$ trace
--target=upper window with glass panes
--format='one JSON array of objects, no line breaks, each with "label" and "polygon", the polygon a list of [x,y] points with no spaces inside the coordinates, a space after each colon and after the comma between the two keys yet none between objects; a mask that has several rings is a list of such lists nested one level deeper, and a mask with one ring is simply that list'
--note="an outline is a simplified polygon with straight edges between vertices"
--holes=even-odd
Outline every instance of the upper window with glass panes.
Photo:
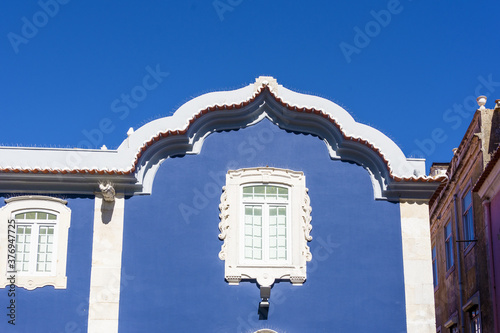
[{"label": "upper window with glass panes", "polygon": [[289,258],[290,241],[289,200],[289,188],[276,185],[251,185],[243,187],[242,202],[242,206],[244,218],[244,228],[242,228],[240,237],[243,241],[241,250],[242,260],[249,264],[276,263],[280,262],[287,263]]},{"label": "upper window with glass panes", "polygon": [[55,269],[54,262],[55,257],[54,236],[57,226],[57,216],[54,212],[34,211],[28,211],[24,212],[15,212],[14,218],[16,229],[16,270],[17,274],[39,274],[50,273]]},{"label": "upper window with glass panes", "polygon": [[262,286],[271,285],[276,280],[289,280],[294,284],[300,285],[306,280],[306,262],[312,259],[307,243],[313,238],[309,235],[311,228],[311,210],[303,173],[284,169],[262,167],[234,170],[229,171],[226,177],[226,184],[221,199],[219,228],[221,232],[219,238],[224,241],[219,256],[225,262],[225,279],[231,284],[238,284],[242,280],[256,280]]},{"label": "upper window with glass panes", "polygon": [[66,201],[56,198],[41,196],[20,196],[5,200],[6,205],[0,209],[0,220],[8,223],[10,227],[0,229],[0,286],[8,284],[7,278],[12,274],[16,275],[16,285],[30,290],[41,286],[52,285],[56,288],[66,288],[66,265],[68,234],[71,212],[66,205]]}]

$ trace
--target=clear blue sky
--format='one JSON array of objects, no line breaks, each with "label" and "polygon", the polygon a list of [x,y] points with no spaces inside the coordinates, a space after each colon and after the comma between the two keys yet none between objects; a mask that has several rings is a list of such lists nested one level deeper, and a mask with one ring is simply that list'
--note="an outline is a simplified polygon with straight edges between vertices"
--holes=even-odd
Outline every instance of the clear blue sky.
[{"label": "clear blue sky", "polygon": [[[0,105],[1,121],[0,144],[17,146],[74,147],[86,139],[85,132],[98,128],[102,119],[109,119],[112,129],[95,141],[96,148],[103,144],[115,149],[126,136],[129,127],[137,128],[152,119],[169,115],[185,102],[206,92],[238,88],[253,82],[259,75],[272,75],[286,88],[327,98],[346,108],[356,120],[379,129],[395,141],[407,156],[427,157],[427,163],[450,161],[453,147],[457,147],[471,119],[476,93],[490,95],[486,107],[493,108],[495,99],[500,99],[500,52],[499,1],[430,0],[352,1],[268,1],[260,0],[94,1],[59,0],[23,1],[6,0],[0,3]],[[147,71],[159,71],[158,81],[147,82],[150,90],[141,89]],[[121,98],[122,94],[130,94],[135,87],[135,94],[147,93],[127,106]]]}]

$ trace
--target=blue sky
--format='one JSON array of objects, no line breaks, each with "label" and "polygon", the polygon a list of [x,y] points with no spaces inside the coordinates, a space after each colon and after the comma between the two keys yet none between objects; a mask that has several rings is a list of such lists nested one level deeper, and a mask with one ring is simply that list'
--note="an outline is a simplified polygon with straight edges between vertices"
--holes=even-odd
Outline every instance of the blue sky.
[{"label": "blue sky", "polygon": [[[259,75],[271,75],[287,88],[304,93],[310,93],[332,100],[347,109],[356,120],[381,130],[398,144],[407,156],[426,157],[427,163],[449,161],[454,147],[458,146],[477,106],[474,102],[478,92],[489,96],[486,106],[492,108],[496,99],[500,99],[500,29],[498,23],[499,1],[440,0],[340,1],[189,0],[175,1],[87,1],[63,0],[19,1],[7,0],[0,3],[0,114],[0,145],[16,146],[73,147],[82,145],[87,133],[105,123],[106,131],[93,138],[93,147],[116,148],[126,136],[129,127],[137,128],[150,120],[169,115],[191,98],[213,91],[239,88],[253,82]],[[147,92],[140,100],[127,105],[120,96],[133,92]],[[143,79],[150,71],[157,72],[157,80],[149,82],[148,90],[136,88],[144,86]]]}]

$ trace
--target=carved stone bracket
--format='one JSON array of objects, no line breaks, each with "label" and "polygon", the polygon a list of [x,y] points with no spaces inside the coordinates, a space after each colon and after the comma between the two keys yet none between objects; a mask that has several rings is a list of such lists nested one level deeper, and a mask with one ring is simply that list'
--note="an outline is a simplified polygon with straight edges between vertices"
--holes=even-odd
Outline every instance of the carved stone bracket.
[{"label": "carved stone bracket", "polygon": [[113,202],[115,199],[115,190],[113,186],[110,182],[102,182],[100,183],[99,184],[99,188],[103,197],[104,201],[111,202]]}]

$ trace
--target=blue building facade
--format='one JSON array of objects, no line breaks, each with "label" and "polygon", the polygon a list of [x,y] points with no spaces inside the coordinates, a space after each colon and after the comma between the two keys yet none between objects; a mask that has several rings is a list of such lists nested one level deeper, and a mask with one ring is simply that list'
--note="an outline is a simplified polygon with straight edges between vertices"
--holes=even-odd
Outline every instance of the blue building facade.
[{"label": "blue building facade", "polygon": [[[1,168],[3,202],[0,256],[5,257],[5,286],[0,292],[7,314],[12,314],[8,307],[14,299],[15,313],[1,322],[2,331],[25,332],[334,332],[430,332],[435,330],[427,200],[441,181],[424,175],[423,161],[406,159],[394,143],[377,130],[355,122],[341,107],[323,99],[291,92],[268,77],[260,77],[255,84],[232,92],[207,93],[185,104],[171,117],[156,120],[132,132],[117,150],[61,151],[40,149],[28,155],[20,149],[0,148],[9,154]],[[238,182],[242,192],[231,192],[229,183]],[[65,240],[63,225],[66,219],[70,226]],[[14,269],[12,258],[11,244],[16,245]],[[305,183],[305,192],[297,180]],[[70,217],[63,214],[69,207]]]}]

